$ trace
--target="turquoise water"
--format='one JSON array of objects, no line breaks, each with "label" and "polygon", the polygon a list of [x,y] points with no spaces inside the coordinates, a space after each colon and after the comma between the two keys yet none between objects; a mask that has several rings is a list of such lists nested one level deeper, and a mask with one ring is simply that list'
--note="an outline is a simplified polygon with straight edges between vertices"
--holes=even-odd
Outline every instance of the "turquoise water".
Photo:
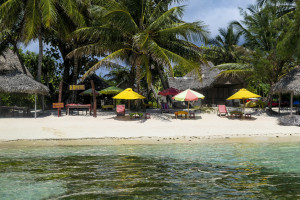
[{"label": "turquoise water", "polygon": [[259,199],[300,199],[300,152],[299,143],[264,144],[240,144],[234,143],[230,144],[143,145],[97,146],[76,147],[0,148],[0,199],[129,199]]}]

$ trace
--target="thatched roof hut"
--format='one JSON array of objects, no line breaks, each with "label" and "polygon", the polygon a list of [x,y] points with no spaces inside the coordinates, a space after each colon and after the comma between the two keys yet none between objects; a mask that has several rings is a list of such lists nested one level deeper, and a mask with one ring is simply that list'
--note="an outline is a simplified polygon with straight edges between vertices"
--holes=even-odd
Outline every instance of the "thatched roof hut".
[{"label": "thatched roof hut", "polygon": [[299,66],[292,70],[278,82],[275,85],[273,89],[273,92],[276,93],[282,93],[280,94],[288,93],[292,93],[295,95],[300,95],[300,66]]},{"label": "thatched roof hut", "polygon": [[94,81],[95,89],[95,90],[99,91],[104,89],[110,86],[108,85],[110,84],[108,84],[102,79],[94,73],[90,75],[83,80],[80,84],[81,84],[85,85],[85,89],[87,89],[91,88],[91,82],[89,81],[93,80]]},{"label": "thatched roof hut", "polygon": [[0,92],[11,93],[21,93],[36,94],[49,95],[49,89],[44,85],[36,81],[32,78],[32,76],[26,67],[23,68],[17,57],[13,52],[13,51],[9,49],[4,52],[4,56],[0,56]]},{"label": "thatched roof hut", "polygon": [[213,87],[213,85],[224,84],[224,83],[229,84],[238,84],[244,81],[239,79],[239,77],[231,77],[230,80],[226,80],[222,77],[217,76],[219,75],[221,71],[217,68],[215,68],[214,64],[211,62],[206,63],[208,64],[204,64],[200,65],[201,70],[202,74],[202,81],[200,81],[195,72],[191,72],[186,75],[183,77],[168,77],[169,85],[171,87],[181,90],[192,89],[196,90],[200,90]]}]

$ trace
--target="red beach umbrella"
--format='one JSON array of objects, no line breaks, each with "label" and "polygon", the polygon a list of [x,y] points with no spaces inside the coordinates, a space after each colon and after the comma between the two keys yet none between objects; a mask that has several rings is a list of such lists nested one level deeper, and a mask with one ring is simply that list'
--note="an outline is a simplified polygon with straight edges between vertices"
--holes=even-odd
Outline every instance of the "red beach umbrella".
[{"label": "red beach umbrella", "polygon": [[173,88],[169,88],[165,90],[159,92],[158,95],[166,96],[171,95],[173,96],[178,94],[183,91]]}]

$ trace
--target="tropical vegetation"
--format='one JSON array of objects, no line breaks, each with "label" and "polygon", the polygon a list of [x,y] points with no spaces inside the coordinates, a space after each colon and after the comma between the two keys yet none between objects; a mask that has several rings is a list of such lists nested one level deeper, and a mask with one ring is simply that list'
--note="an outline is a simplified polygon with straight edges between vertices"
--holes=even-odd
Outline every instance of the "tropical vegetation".
[{"label": "tropical vegetation", "polygon": [[[54,0],[0,0],[0,55],[8,48],[12,48],[18,56],[22,64],[27,67],[35,78],[50,87],[52,99],[57,97],[57,89],[60,81],[64,82],[64,101],[71,96],[67,89],[67,85],[76,84],[90,74],[103,69],[105,73],[104,77],[110,85],[132,87],[145,94],[150,99],[157,98],[157,90],[169,88],[167,77],[174,76],[183,76],[193,70],[201,80],[201,71],[200,64],[212,61],[216,67],[222,70],[220,76],[240,76],[248,82],[250,90],[266,95],[272,96],[270,88],[283,76],[296,66],[299,62],[300,54],[300,22],[299,1],[291,0],[257,0],[255,4],[240,10],[243,19],[239,21],[234,21],[224,28],[219,28],[219,35],[213,38],[209,38],[208,26],[203,21],[189,22],[183,21],[184,7],[179,5],[185,0],[66,0],[62,1]],[[39,54],[22,52],[21,47],[35,40],[39,42]]]}]

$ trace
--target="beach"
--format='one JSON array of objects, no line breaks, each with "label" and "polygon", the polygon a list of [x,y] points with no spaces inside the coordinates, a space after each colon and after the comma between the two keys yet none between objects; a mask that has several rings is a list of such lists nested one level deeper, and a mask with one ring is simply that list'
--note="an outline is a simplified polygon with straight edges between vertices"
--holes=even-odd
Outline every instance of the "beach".
[{"label": "beach", "polygon": [[97,118],[90,116],[81,115],[69,116],[64,115],[58,118],[53,111],[47,115],[36,118],[4,118],[0,119],[0,145],[11,146],[19,145],[32,146],[74,145],[107,145],[130,144],[154,144],[187,143],[234,142],[295,142],[300,141],[300,128],[296,126],[282,126],[278,124],[277,118],[264,114],[252,116],[252,119],[246,119],[219,117],[214,113],[196,113],[196,119],[187,119],[183,118],[175,119],[174,114],[160,114],[158,111],[151,113],[151,119],[132,119],[128,116],[124,117],[116,117],[115,112],[98,112]]}]

